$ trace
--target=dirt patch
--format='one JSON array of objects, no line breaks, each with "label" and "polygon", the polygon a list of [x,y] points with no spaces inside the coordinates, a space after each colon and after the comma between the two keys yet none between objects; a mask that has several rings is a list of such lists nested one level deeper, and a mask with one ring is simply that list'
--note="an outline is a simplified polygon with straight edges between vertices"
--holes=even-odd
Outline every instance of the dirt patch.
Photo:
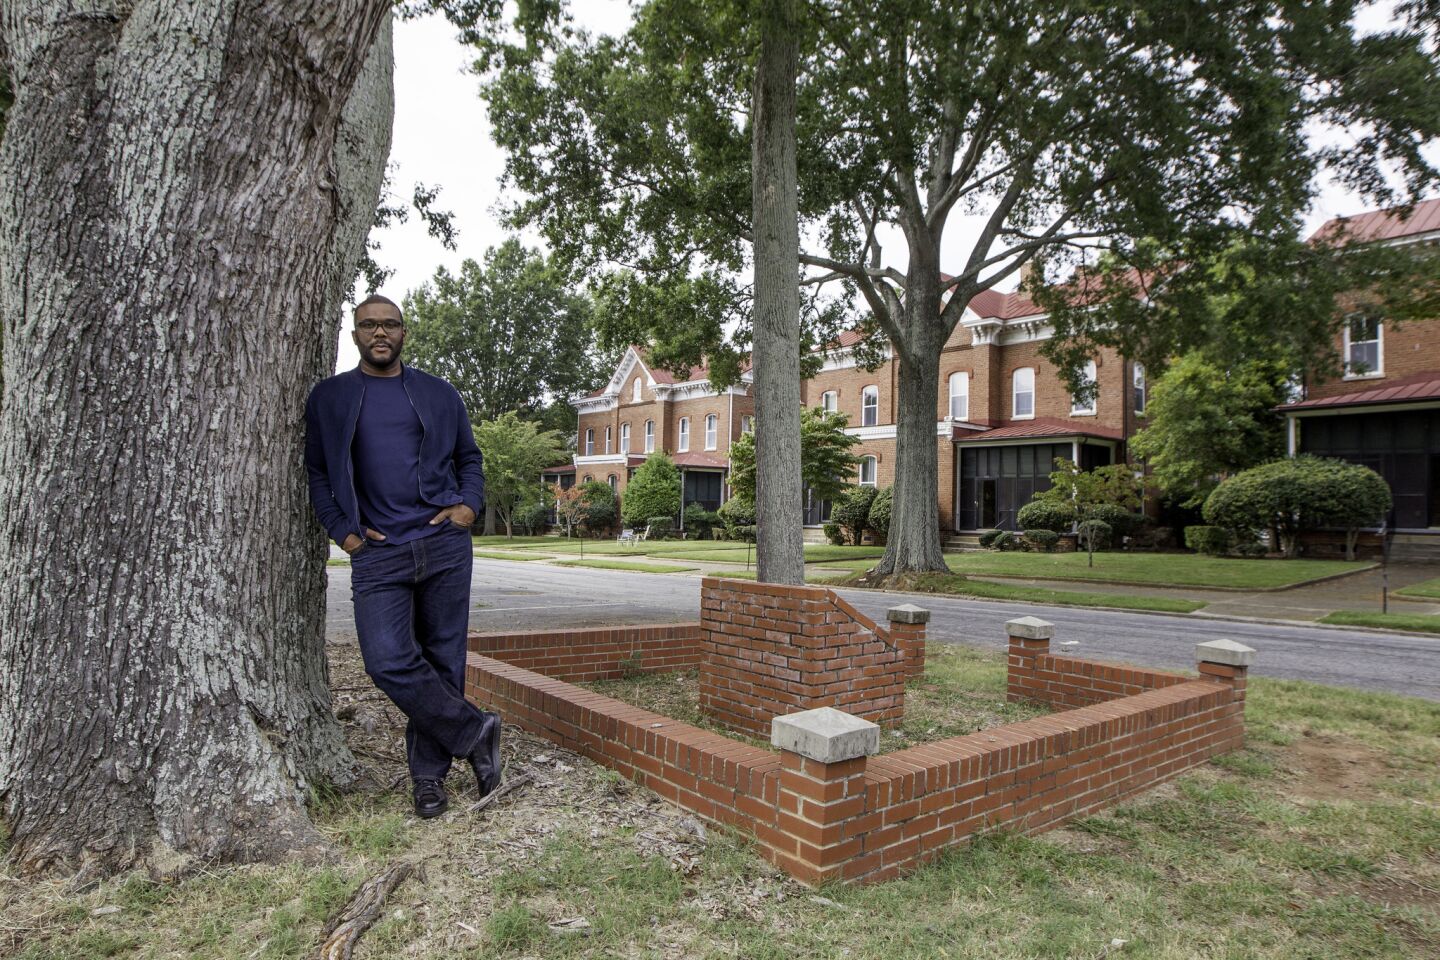
[{"label": "dirt patch", "polygon": [[1274,756],[1278,767],[1287,780],[1287,791],[1297,799],[1317,801],[1372,799],[1374,786],[1392,775],[1393,771],[1381,752],[1352,740],[1325,735],[1306,735],[1299,738]]}]

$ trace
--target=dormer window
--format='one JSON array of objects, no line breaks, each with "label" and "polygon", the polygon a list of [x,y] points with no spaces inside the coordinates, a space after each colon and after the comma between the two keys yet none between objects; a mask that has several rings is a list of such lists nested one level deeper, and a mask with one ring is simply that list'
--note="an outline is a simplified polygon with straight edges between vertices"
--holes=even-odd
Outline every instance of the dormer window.
[{"label": "dormer window", "polygon": [[1382,326],[1378,318],[1361,315],[1351,318],[1345,329],[1345,355],[1346,377],[1375,377],[1383,375]]}]

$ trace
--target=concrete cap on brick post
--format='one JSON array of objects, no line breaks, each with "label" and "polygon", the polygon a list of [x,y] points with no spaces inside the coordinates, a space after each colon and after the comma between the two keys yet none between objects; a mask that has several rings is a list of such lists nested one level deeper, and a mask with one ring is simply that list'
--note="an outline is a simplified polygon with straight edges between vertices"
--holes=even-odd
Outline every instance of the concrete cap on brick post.
[{"label": "concrete cap on brick post", "polygon": [[926,624],[930,618],[930,611],[912,604],[905,604],[891,608],[887,612],[887,617],[890,622],[908,624]]},{"label": "concrete cap on brick post", "polygon": [[1006,622],[1006,633],[1013,638],[1044,640],[1052,639],[1054,635],[1054,624],[1035,617],[1021,617]]},{"label": "concrete cap on brick post", "polygon": [[1253,664],[1256,652],[1253,648],[1229,639],[1220,639],[1196,644],[1196,656],[1197,662],[1220,664],[1238,667],[1248,667]]},{"label": "concrete cap on brick post", "polygon": [[822,763],[837,763],[878,752],[880,728],[874,723],[830,707],[824,707],[773,718],[771,742],[776,747]]}]

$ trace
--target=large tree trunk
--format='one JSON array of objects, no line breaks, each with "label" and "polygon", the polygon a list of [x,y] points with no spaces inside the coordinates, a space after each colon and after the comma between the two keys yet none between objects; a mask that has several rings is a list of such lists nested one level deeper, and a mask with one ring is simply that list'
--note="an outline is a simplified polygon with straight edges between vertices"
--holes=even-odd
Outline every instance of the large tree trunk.
[{"label": "large tree trunk", "polygon": [[208,859],[261,860],[324,849],[303,808],[312,784],[354,776],[330,707],[323,651],[324,545],[303,490],[302,406],[310,384],[333,368],[340,302],[373,212],[388,146],[391,108],[388,0],[97,0],[88,4],[2,0],[4,65],[17,92],[0,155],[0,308],[4,337],[4,402],[0,417],[0,792],[16,858],[24,868],[83,867],[103,871],[174,852]]},{"label": "large tree trunk", "polygon": [[908,336],[894,347],[899,359],[896,451],[891,522],[884,556],[872,576],[884,576],[906,572],[947,571],[940,543],[937,487],[936,399],[939,394],[939,358],[946,336],[939,315],[937,244],[920,256],[913,248],[907,281],[904,325]]},{"label": "large tree trunk", "polygon": [[804,581],[803,516],[800,453],[800,405],[797,187],[795,134],[797,46],[796,0],[769,0],[764,9],[761,44],[752,97],[752,185],[754,228],[754,387],[756,398],[756,454],[757,579],[762,582],[800,584]]}]

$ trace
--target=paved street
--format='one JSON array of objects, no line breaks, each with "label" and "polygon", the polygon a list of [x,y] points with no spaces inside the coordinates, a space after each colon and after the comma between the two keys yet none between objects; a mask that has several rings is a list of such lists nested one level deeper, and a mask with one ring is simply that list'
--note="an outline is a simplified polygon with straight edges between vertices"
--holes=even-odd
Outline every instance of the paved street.
[{"label": "paved street", "polygon": [[[1164,667],[1192,667],[1194,643],[1227,636],[1257,648],[1255,674],[1401,693],[1440,701],[1440,639],[1393,635],[1279,623],[1251,623],[929,596],[921,597],[850,589],[841,593],[865,613],[883,622],[886,608],[911,601],[932,610],[931,638],[999,649],[1004,646],[1003,622],[1016,616],[1035,615],[1056,623],[1056,642],[1080,641],[1071,651],[1083,656]],[[471,623],[474,629],[492,630],[678,621],[699,618],[699,577],[692,575],[655,575],[476,558]],[[330,566],[328,621],[332,636],[353,635],[348,566]]]}]

